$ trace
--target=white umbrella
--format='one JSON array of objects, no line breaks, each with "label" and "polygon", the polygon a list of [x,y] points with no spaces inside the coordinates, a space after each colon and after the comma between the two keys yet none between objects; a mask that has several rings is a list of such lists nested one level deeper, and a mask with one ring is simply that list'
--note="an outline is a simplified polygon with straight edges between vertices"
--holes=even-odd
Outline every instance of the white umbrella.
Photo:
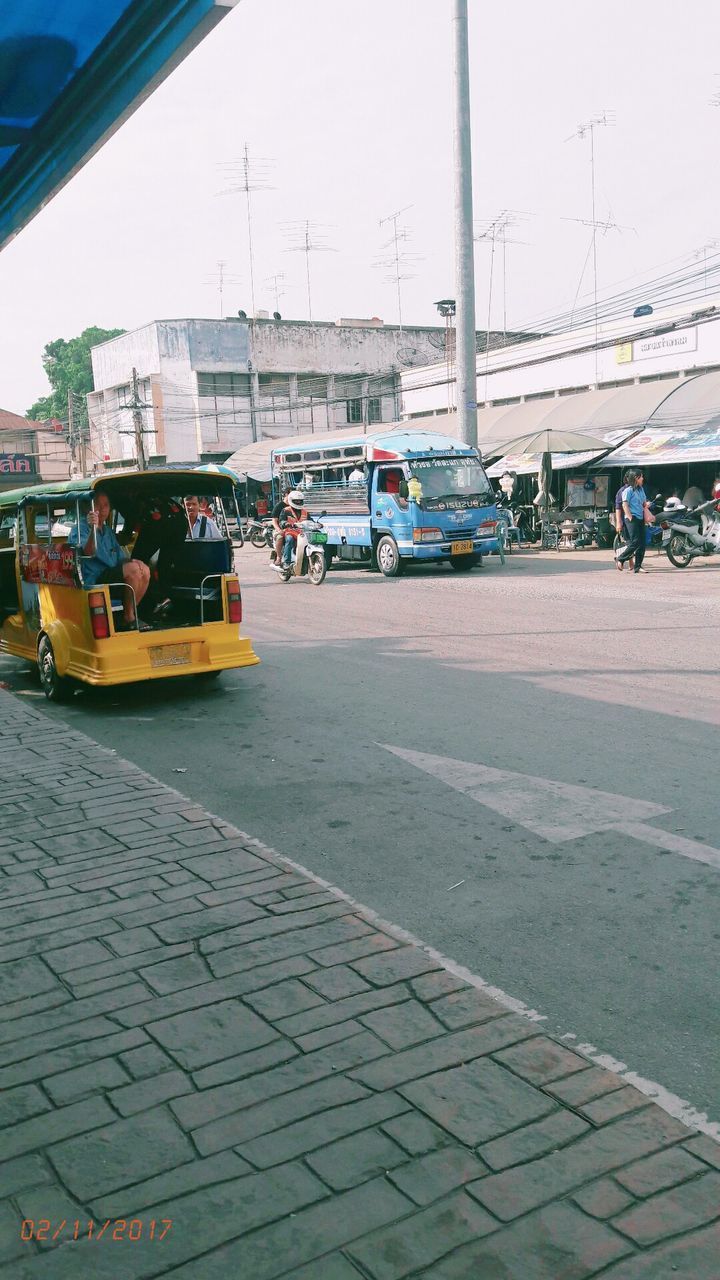
[{"label": "white umbrella", "polygon": [[504,458],[516,458],[540,455],[538,474],[539,495],[544,495],[540,505],[540,511],[543,527],[547,524],[551,498],[550,491],[552,476],[552,455],[594,452],[608,452],[610,448],[605,440],[573,430],[555,430],[549,428],[535,430],[518,436],[493,449],[493,453],[500,455]]},{"label": "white umbrella", "polygon": [[577,431],[546,428],[541,428],[520,435],[492,447],[492,456],[503,456],[509,454],[517,456],[549,453],[553,454],[598,451],[608,451],[610,447],[606,441]]}]

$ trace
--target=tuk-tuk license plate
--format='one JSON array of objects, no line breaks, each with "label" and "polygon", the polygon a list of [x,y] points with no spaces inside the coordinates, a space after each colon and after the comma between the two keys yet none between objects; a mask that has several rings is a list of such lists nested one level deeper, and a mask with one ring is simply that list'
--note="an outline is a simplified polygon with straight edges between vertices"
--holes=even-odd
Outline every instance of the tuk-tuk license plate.
[{"label": "tuk-tuk license plate", "polygon": [[153,668],[188,665],[191,661],[191,647],[189,643],[181,643],[179,644],[149,647],[150,664]]},{"label": "tuk-tuk license plate", "polygon": [[466,541],[457,541],[451,544],[451,553],[456,555],[459,554],[471,554],[473,551],[473,543],[470,539]]}]

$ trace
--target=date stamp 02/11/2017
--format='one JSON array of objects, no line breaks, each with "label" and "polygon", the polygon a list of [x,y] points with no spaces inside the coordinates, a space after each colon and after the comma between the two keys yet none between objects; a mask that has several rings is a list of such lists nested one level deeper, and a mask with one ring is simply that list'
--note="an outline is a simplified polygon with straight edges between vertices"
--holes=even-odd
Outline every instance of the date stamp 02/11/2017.
[{"label": "date stamp 02/11/2017", "polygon": [[138,1242],[141,1238],[161,1241],[172,1228],[173,1223],[171,1219],[151,1219],[147,1221],[139,1218],[129,1219],[110,1219],[102,1221],[88,1220],[61,1220],[56,1223],[47,1219],[24,1219],[21,1224],[20,1236],[24,1242],[43,1242],[58,1241],[62,1238],[76,1240],[86,1239],[98,1241],[103,1240]]}]

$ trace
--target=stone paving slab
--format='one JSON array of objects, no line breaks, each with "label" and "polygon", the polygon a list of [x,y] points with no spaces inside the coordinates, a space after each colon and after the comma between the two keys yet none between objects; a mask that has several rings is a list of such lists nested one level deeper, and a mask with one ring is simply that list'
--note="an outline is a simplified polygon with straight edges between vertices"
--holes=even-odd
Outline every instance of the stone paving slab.
[{"label": "stone paving slab", "polygon": [[429,951],[304,874],[279,855],[80,734],[0,691],[0,1262],[3,1280],[144,1280],[169,1274],[182,1280],[433,1280],[719,1280],[720,1271],[720,1146],[680,1124],[622,1080],[554,1040],[440,963]]}]

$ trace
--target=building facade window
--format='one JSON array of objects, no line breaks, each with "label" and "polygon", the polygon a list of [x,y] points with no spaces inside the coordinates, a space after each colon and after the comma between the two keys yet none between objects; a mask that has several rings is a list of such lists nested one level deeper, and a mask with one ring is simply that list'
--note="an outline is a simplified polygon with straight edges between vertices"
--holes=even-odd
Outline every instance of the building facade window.
[{"label": "building facade window", "polygon": [[250,374],[237,372],[215,373],[197,372],[198,397],[203,439],[208,441],[217,440],[222,429],[239,425],[250,426],[251,419],[250,404]]},{"label": "building facade window", "polygon": [[288,427],[291,423],[290,388],[289,378],[288,374],[259,374],[259,403],[260,421],[262,425],[279,424]]},{"label": "building facade window", "polygon": [[362,399],[358,397],[346,401],[347,423],[362,423],[363,419],[362,408]]},{"label": "building facade window", "polygon": [[368,420],[370,424],[380,423],[382,420],[382,401],[380,397],[370,397],[368,401]]}]

